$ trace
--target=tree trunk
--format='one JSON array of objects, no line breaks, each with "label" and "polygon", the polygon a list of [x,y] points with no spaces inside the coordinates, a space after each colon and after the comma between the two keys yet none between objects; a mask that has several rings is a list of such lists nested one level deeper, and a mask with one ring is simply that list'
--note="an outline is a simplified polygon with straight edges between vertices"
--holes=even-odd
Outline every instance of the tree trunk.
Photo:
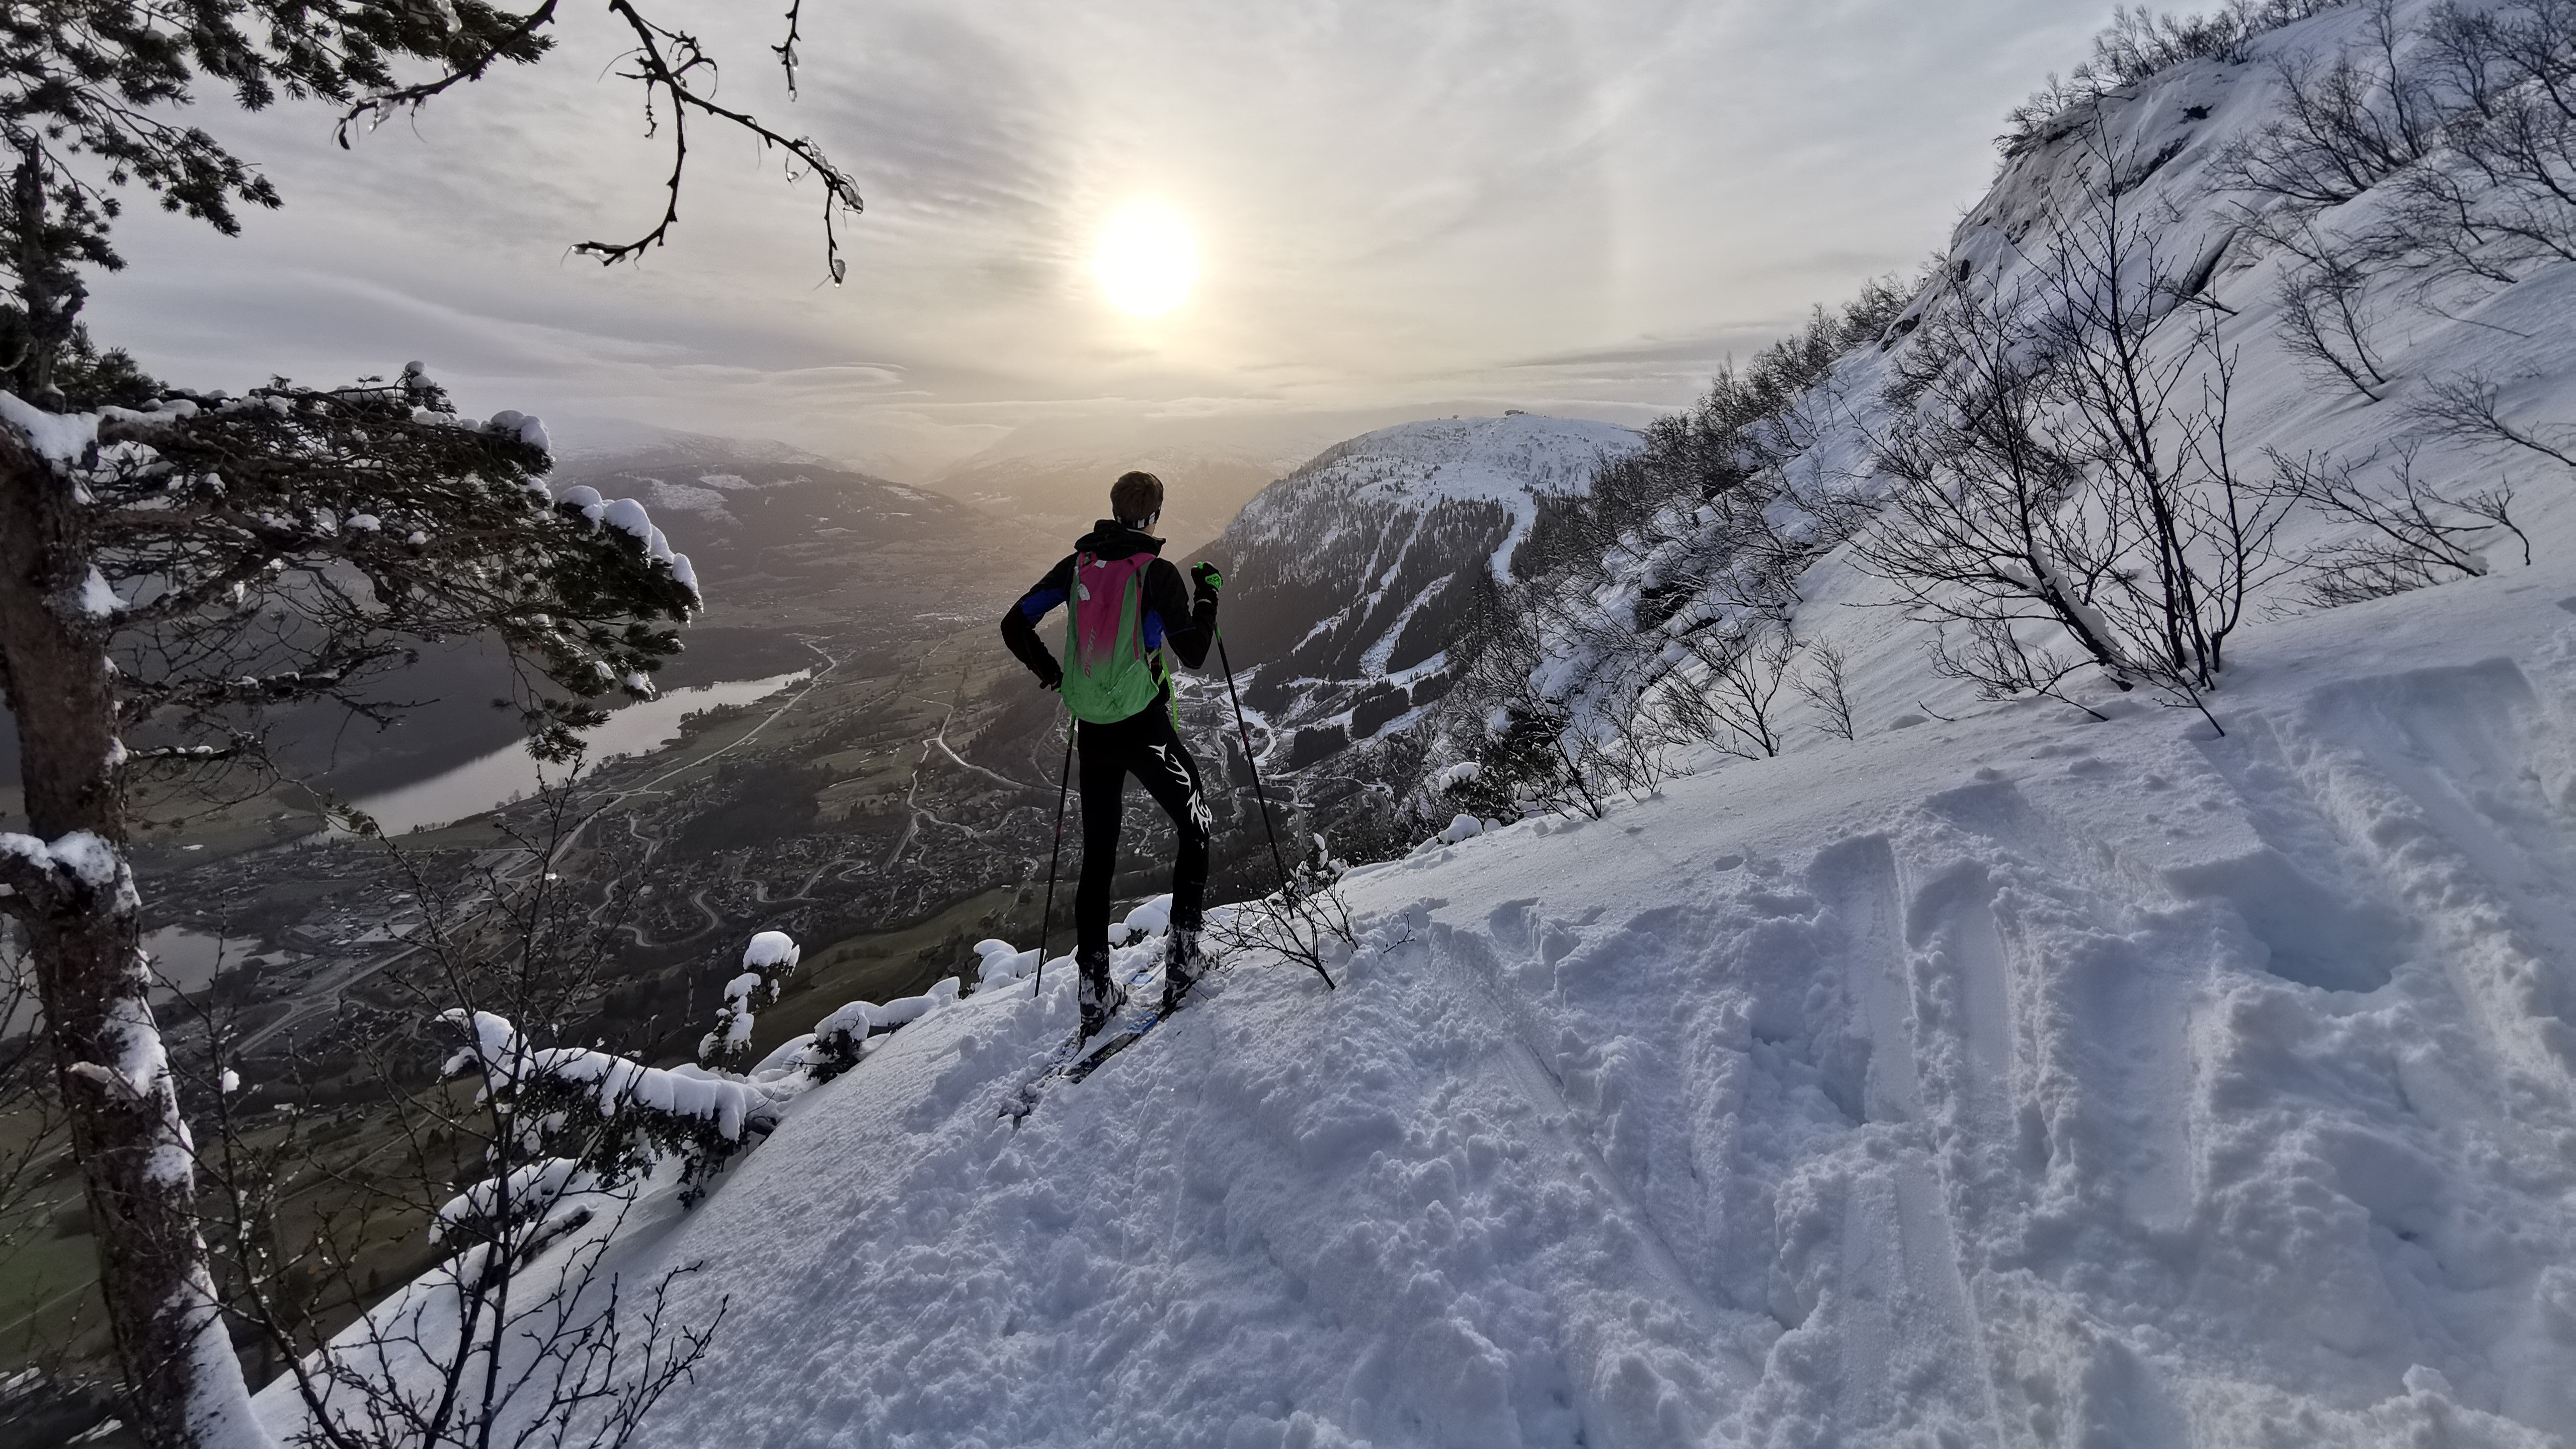
[{"label": "tree trunk", "polygon": [[91,573],[82,503],[16,429],[0,424],[0,683],[18,726],[29,837],[1,843],[0,873],[31,946],[48,1040],[94,1227],[100,1287],[128,1391],[127,1416],[149,1445],[204,1449],[266,1443],[249,1412],[240,1370],[218,1317],[204,1242],[196,1229],[190,1146],[148,1002],[149,978],[139,943],[138,898],[125,862],[126,820],[118,778],[115,699],[107,643],[112,620],[89,613],[82,594]]}]

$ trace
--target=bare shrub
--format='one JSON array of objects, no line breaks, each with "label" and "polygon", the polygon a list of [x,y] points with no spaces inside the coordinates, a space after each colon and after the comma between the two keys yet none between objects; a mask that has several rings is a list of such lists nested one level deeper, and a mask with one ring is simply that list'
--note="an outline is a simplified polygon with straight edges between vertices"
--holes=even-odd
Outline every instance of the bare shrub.
[{"label": "bare shrub", "polygon": [[2443,106],[2439,150],[2431,164],[2413,168],[2401,178],[2397,225],[2428,271],[2507,284],[2536,262],[2576,260],[2576,0],[2515,0],[2489,9],[2448,3],[2436,9],[2420,33],[2414,63]]},{"label": "bare shrub", "polygon": [[[2249,196],[2240,218],[2274,244],[2289,245],[2322,213],[2376,190],[2389,199],[2380,213],[2334,243],[2342,268],[2413,272],[2420,287],[2448,279],[2507,286],[2539,262],[2576,260],[2576,0],[2516,0],[2490,7],[2444,3],[2413,32],[2401,32],[2389,0],[2375,0],[2367,36],[2326,63],[2283,61],[2284,100],[2276,116],[2221,154],[2214,169],[2221,184]],[[2301,248],[2302,270],[2315,271],[2325,262],[2310,247]]]},{"label": "bare shrub", "polygon": [[[2062,651],[2021,635],[2018,626],[2051,626],[2124,689],[2142,685],[2203,713],[2253,589],[2280,566],[2273,542],[2286,501],[2238,476],[2228,444],[2228,407],[2235,363],[2206,312],[2177,309],[2175,275],[2151,231],[2123,213],[2117,189],[2099,182],[2075,213],[2062,217],[2022,285],[1999,297],[1952,296],[1925,329],[1890,390],[1900,420],[1877,449],[1880,466],[1896,483],[1885,515],[1857,551],[1862,566],[1896,584],[1916,616],[1942,626],[1939,667],[1995,693],[2058,693],[2068,673]],[[2097,130],[2101,176],[2122,174]],[[2190,329],[2176,347],[2157,335],[2168,321]]]},{"label": "bare shrub", "polygon": [[2503,387],[2476,372],[2459,376],[2431,380],[2412,410],[2431,433],[2461,442],[2492,455],[2530,454],[2576,471],[2576,426],[2517,423],[2505,417],[2501,407]]},{"label": "bare shrub", "polygon": [[2303,593],[2310,602],[2326,607],[2388,596],[2456,578],[2484,576],[2489,570],[2488,550],[2511,541],[2518,544],[2522,564],[2530,563],[2530,539],[2511,518],[2512,489],[2504,483],[2467,493],[2426,484],[2415,469],[2416,449],[2399,449],[2382,469],[2376,456],[2344,461],[2273,454],[2279,485],[2298,501],[2355,530],[2354,535],[2306,551],[2298,561],[2308,572]]},{"label": "bare shrub", "polygon": [[2376,320],[2368,292],[2369,273],[2353,249],[2334,246],[2310,232],[2295,244],[2300,261],[2284,271],[2278,291],[2283,320],[2282,345],[2313,374],[2331,374],[2369,401],[2378,401],[2390,378],[2377,353],[2372,336]]},{"label": "bare shrub", "polygon": [[1816,641],[1806,647],[1814,666],[1799,682],[1800,695],[1817,707],[1823,716],[1820,728],[1826,733],[1847,741],[1857,740],[1857,733],[1853,708],[1848,696],[1845,675],[1847,656],[1830,642]]},{"label": "bare shrub", "polygon": [[1538,629],[1544,596],[1537,588],[1500,589],[1488,579],[1479,579],[1477,602],[1461,632],[1460,650],[1468,661],[1449,708],[1455,711],[1482,708],[1477,717],[1460,722],[1460,731],[1471,739],[1477,774],[1457,787],[1458,803],[1481,816],[1515,821],[1534,810],[1571,811],[1598,818],[1615,786],[1600,778],[1598,753],[1574,735],[1572,711],[1540,691],[1533,679],[1545,657]]},{"label": "bare shrub", "polygon": [[2285,56],[2275,64],[2284,95],[2280,108],[2266,124],[2227,147],[2214,161],[2214,174],[2222,186],[2286,202],[2300,222],[2353,199],[2423,158],[2434,145],[2438,104],[2417,74],[2401,62],[2401,39],[2390,3],[2374,0],[2370,37],[2321,64],[2307,57]]},{"label": "bare shrub", "polygon": [[1705,674],[1697,680],[1679,680],[1665,695],[1664,717],[1676,731],[1742,758],[1776,757],[1784,742],[1781,696],[1792,680],[1791,666],[1799,647],[1784,630],[1713,629],[1691,636],[1685,643]]},{"label": "bare shrub", "polygon": [[1222,958],[1241,953],[1269,953],[1307,967],[1332,986],[1329,968],[1334,957],[1356,948],[1359,936],[1339,882],[1350,866],[1333,855],[1324,835],[1310,835],[1311,849],[1290,872],[1279,891],[1208,913],[1205,938]]},{"label": "bare shrub", "polygon": [[2053,625],[2075,643],[2076,661],[2098,663],[2125,688],[2131,684],[2117,634],[2098,608],[2112,565],[2095,527],[2076,504],[2084,479],[2080,462],[2061,447],[2048,418],[2053,383],[2030,322],[2011,304],[1962,297],[1944,306],[1926,325],[1898,378],[1901,423],[1879,442],[1879,464],[1895,483],[1882,519],[1855,549],[1861,567],[1896,584],[1920,617],[1969,632],[1967,653],[1958,652],[1945,626],[1935,652],[1936,668],[1950,676],[1982,680],[2005,695],[2033,691],[2054,695],[2075,664],[2031,668],[2014,624]]}]

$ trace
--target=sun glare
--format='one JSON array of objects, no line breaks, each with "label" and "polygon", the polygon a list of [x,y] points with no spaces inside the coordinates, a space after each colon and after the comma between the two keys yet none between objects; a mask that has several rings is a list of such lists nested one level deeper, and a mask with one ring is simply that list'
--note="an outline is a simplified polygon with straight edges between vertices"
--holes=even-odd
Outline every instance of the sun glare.
[{"label": "sun glare", "polygon": [[1135,316],[1155,316],[1170,312],[1186,299],[1199,275],[1196,242],[1186,222],[1175,212],[1154,203],[1135,203],[1117,212],[1102,230],[1094,257],[1094,272],[1108,301]]}]

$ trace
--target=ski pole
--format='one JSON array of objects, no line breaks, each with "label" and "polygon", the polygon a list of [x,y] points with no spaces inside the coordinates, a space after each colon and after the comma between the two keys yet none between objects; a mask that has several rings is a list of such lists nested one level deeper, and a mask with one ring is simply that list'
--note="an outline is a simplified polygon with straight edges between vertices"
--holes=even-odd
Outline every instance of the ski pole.
[{"label": "ski pole", "polygon": [[1047,892],[1042,914],[1041,937],[1037,969],[1033,976],[1032,997],[1037,998],[1042,981],[1052,917],[1052,901],[1056,886],[1075,730],[1075,724],[1069,717],[1066,723],[1067,734],[1064,760],[1060,775],[1059,796],[1054,829],[1054,843],[1051,850]]},{"label": "ski pole", "polygon": [[1246,719],[1220,633],[1215,640],[1247,761],[1250,770],[1275,866],[1283,893],[1289,889],[1284,862],[1272,823]]},{"label": "ski pole", "polygon": [[[1248,768],[1251,774],[1278,876],[1283,900],[1292,900],[1292,894],[1258,768],[1246,719],[1220,632],[1215,641],[1235,714]],[[1328,973],[1319,966],[1315,967],[1329,989],[1337,989]]]}]

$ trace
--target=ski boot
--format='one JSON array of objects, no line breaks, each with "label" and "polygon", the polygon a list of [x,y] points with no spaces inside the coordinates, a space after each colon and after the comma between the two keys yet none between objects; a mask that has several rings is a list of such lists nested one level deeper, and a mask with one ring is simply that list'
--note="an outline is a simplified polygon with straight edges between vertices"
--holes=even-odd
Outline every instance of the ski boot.
[{"label": "ski boot", "polygon": [[1205,968],[1197,927],[1172,926],[1168,931],[1164,948],[1163,984],[1159,1013],[1167,1015],[1176,1010]]},{"label": "ski boot", "polygon": [[1125,1005],[1125,995],[1111,980],[1110,963],[1107,951],[1085,949],[1076,953],[1079,976],[1078,1002],[1080,1011],[1080,1038],[1086,1041],[1098,1034]]}]

